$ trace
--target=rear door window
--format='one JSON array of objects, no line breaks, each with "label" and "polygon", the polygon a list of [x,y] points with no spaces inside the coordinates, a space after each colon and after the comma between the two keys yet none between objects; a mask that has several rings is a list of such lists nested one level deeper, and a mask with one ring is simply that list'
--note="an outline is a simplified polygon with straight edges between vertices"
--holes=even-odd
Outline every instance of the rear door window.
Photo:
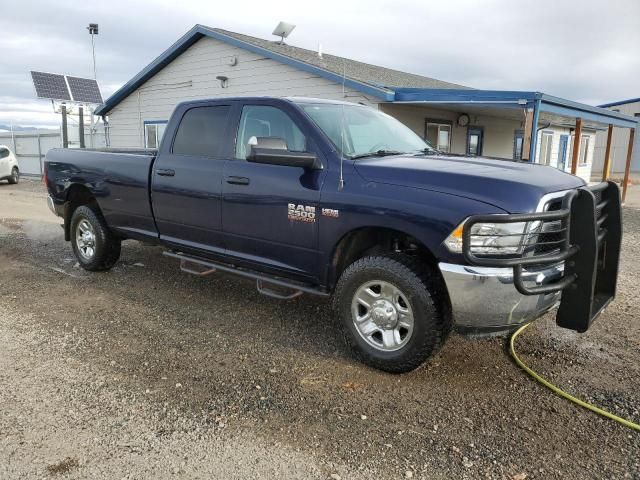
[{"label": "rear door window", "polygon": [[180,155],[219,157],[224,153],[225,135],[230,107],[225,105],[218,106],[196,107],[189,110],[185,113],[178,128],[173,144],[172,153]]},{"label": "rear door window", "polygon": [[8,149],[6,148],[0,148],[0,158],[4,158],[8,157],[10,153]]}]

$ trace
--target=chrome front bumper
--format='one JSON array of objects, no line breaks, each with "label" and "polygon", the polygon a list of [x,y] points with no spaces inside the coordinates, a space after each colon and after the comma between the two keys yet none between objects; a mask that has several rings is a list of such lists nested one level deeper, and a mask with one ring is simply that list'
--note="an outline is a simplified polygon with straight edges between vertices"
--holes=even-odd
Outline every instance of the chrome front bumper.
[{"label": "chrome front bumper", "polygon": [[[460,332],[472,335],[497,334],[511,331],[519,325],[537,318],[558,304],[561,292],[539,295],[523,295],[516,290],[513,280],[513,268],[500,268],[476,267],[454,264],[440,263],[439,267],[443,275],[449,294],[455,328]],[[563,266],[559,265],[536,272],[527,272],[523,278],[530,285],[542,285],[557,279],[562,276]]]}]

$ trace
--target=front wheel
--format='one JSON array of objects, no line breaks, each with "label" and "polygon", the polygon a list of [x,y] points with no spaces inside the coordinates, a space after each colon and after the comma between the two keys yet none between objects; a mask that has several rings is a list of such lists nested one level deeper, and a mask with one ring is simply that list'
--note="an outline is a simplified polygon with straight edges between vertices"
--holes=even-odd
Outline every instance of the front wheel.
[{"label": "front wheel", "polygon": [[88,206],[80,206],[74,212],[71,219],[71,240],[74,253],[79,263],[87,271],[101,271],[110,269],[119,258],[121,250],[121,241],[112,234],[100,212],[95,210]]},{"label": "front wheel", "polygon": [[19,171],[15,166],[12,170],[11,175],[8,179],[9,184],[17,184],[19,181]]},{"label": "front wheel", "polygon": [[438,350],[445,341],[450,330],[450,319],[447,309],[443,307],[443,291],[433,271],[414,257],[403,255],[371,256],[360,259],[346,269],[338,282],[334,299],[334,308],[340,319],[346,342],[357,357],[366,364],[378,369],[393,373],[408,372],[418,367]]}]

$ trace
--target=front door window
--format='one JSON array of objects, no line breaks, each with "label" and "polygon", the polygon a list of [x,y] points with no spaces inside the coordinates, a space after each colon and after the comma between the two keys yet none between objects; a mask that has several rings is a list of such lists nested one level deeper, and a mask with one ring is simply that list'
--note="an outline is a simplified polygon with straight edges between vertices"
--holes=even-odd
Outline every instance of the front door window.
[{"label": "front door window", "polygon": [[443,121],[436,121],[426,120],[425,139],[438,150],[446,153],[450,152],[451,146],[451,137],[452,125]]},{"label": "front door window", "polygon": [[483,145],[483,129],[478,127],[468,128],[467,149],[467,155],[474,156],[478,156],[482,155]]}]

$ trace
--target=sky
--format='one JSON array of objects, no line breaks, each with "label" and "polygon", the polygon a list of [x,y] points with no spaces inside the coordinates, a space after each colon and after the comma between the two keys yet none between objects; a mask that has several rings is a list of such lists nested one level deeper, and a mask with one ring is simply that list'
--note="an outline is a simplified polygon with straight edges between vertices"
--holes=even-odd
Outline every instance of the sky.
[{"label": "sky", "polygon": [[296,24],[296,28],[287,40],[288,44],[316,50],[320,42],[324,52],[482,89],[533,90],[594,105],[615,100],[640,97],[640,0],[538,0],[534,2],[517,0],[423,0],[384,2],[365,0],[308,2],[302,1],[198,1],[194,0],[110,1],[13,1],[0,18],[0,123],[26,126],[55,127],[60,122],[49,101],[36,99],[29,72],[34,70],[88,77],[93,76],[90,35],[85,27],[90,23],[99,23],[100,32],[96,39],[97,79],[105,99],[153,60],[196,23],[222,28],[264,38],[272,38],[271,33],[280,20]]}]

